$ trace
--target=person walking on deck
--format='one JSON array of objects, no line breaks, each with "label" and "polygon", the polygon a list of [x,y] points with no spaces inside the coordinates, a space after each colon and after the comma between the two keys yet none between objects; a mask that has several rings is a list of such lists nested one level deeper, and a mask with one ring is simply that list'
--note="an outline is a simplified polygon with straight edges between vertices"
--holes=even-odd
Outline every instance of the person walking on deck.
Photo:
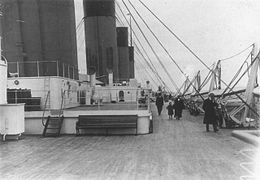
[{"label": "person walking on deck", "polygon": [[182,100],[180,95],[178,95],[174,102],[175,116],[178,121],[182,116],[182,112],[184,108],[184,105],[183,100]]},{"label": "person walking on deck", "polygon": [[168,111],[169,119],[172,119],[173,112],[173,108],[174,109],[171,101],[170,101],[168,106],[166,107]]},{"label": "person walking on deck", "polygon": [[164,104],[164,101],[162,96],[161,93],[159,93],[156,99],[156,104],[158,112],[158,115],[161,115],[162,108]]},{"label": "person walking on deck", "polygon": [[218,131],[217,124],[217,118],[216,109],[218,106],[218,105],[215,101],[213,92],[212,94],[211,92],[206,100],[204,100],[203,105],[203,110],[205,111],[205,115],[204,118],[203,123],[206,124],[206,131],[209,132],[209,124],[212,124],[213,126],[214,131],[216,132]]}]

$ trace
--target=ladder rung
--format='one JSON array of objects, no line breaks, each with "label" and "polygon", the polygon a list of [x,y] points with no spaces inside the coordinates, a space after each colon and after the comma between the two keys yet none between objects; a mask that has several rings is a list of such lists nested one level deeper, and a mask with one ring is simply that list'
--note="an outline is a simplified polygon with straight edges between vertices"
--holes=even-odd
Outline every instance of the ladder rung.
[{"label": "ladder rung", "polygon": [[59,127],[55,128],[53,127],[49,128],[49,127],[45,129],[61,129]]}]

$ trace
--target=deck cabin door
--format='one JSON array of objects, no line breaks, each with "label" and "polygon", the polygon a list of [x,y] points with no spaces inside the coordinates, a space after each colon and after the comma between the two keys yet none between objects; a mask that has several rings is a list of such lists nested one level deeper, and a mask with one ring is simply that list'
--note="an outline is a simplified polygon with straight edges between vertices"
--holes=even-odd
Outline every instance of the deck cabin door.
[{"label": "deck cabin door", "polygon": [[124,91],[119,91],[119,102],[124,102]]}]

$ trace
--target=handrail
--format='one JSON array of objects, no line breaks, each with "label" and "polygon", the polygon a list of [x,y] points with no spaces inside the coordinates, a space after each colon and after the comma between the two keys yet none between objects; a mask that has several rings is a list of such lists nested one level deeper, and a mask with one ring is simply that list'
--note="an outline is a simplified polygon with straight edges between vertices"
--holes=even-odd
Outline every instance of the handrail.
[{"label": "handrail", "polygon": [[46,110],[46,106],[50,95],[50,91],[48,91],[45,102],[43,111],[42,120],[42,125],[45,126],[44,119],[45,112]]},{"label": "handrail", "polygon": [[61,106],[60,105],[59,118],[63,113],[63,111],[64,107],[63,109],[64,101],[65,89],[62,93]]},{"label": "handrail", "polygon": [[[18,62],[20,61],[12,62],[7,62],[9,66],[14,68],[15,69],[12,69],[13,72],[16,68],[16,70],[18,74],[18,77],[27,77],[26,75],[22,74],[19,73],[19,66],[27,65],[28,64],[37,66],[34,77],[46,76],[47,75],[41,74],[40,73],[40,65],[38,65],[42,63],[44,64],[56,63],[56,70],[51,73],[56,75],[53,76],[55,76],[66,77],[72,79],[78,79],[78,75],[75,72],[79,71],[79,67],[75,65],[71,65],[66,63],[61,62],[58,60],[54,61],[34,61]],[[8,73],[11,73],[9,69],[8,68]],[[14,64],[17,67],[13,67]]]}]

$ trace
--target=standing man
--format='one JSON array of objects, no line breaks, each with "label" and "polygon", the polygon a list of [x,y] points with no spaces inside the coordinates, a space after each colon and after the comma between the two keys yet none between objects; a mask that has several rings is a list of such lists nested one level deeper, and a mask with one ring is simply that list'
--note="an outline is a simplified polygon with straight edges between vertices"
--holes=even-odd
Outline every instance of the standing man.
[{"label": "standing man", "polygon": [[217,118],[216,109],[218,106],[218,105],[215,101],[213,92],[212,94],[211,92],[206,100],[204,100],[203,105],[203,109],[205,112],[204,120],[203,123],[206,124],[206,131],[209,132],[209,124],[212,124],[213,126],[214,132],[216,132],[218,131],[217,124]]},{"label": "standing man", "polygon": [[182,116],[182,111],[184,108],[184,103],[181,97],[181,95],[178,95],[174,102],[175,116],[178,121]]},{"label": "standing man", "polygon": [[161,93],[159,93],[156,99],[156,104],[158,112],[158,115],[161,115],[162,108],[164,104],[164,101],[162,96]]}]

